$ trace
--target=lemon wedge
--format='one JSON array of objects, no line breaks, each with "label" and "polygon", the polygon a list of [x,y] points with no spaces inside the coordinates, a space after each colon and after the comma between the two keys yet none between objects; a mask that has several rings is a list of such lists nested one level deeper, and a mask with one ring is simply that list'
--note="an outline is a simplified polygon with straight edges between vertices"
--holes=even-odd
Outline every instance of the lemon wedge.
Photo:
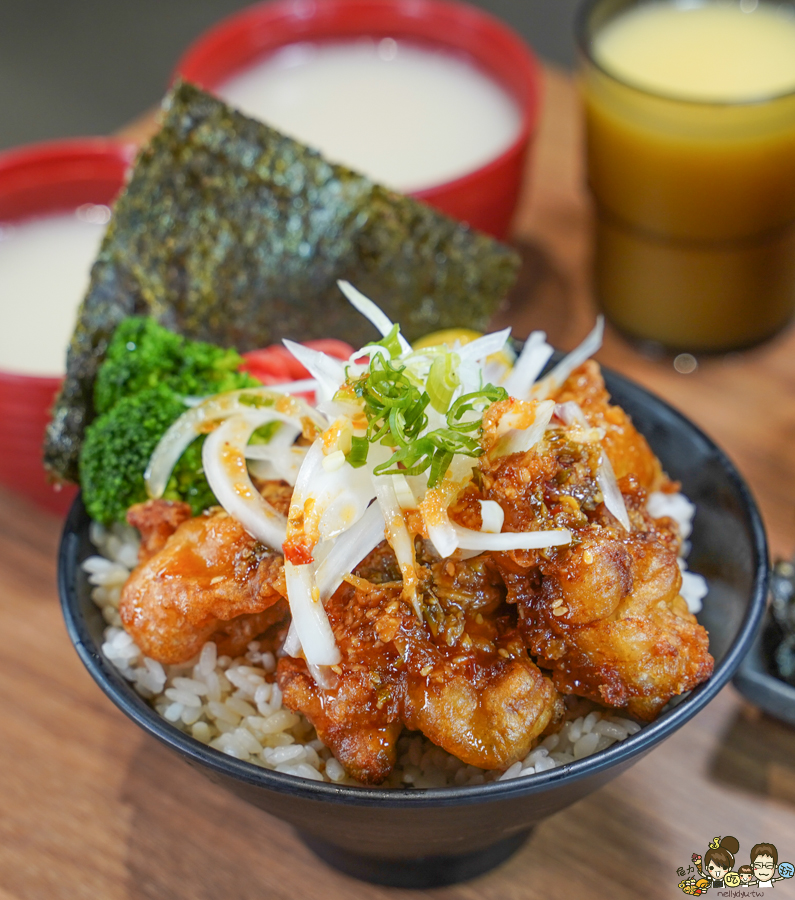
[{"label": "lemon wedge", "polygon": [[420,338],[414,342],[413,347],[415,350],[426,349],[430,347],[440,346],[444,345],[451,348],[457,340],[461,346],[462,346],[483,335],[481,332],[472,329],[462,328],[449,328],[430,333]]}]

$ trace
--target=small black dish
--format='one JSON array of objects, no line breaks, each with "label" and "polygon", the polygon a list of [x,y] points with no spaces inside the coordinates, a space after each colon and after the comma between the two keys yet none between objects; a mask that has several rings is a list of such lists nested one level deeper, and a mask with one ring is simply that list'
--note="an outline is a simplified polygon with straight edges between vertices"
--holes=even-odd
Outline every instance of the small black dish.
[{"label": "small black dish", "polygon": [[739,692],[750,702],[772,716],[795,726],[795,687],[782,679],[776,674],[775,665],[773,661],[776,648],[780,643],[782,636],[781,628],[770,615],[765,615],[762,626],[749,651],[742,661],[732,682]]},{"label": "small black dish", "polygon": [[697,506],[690,558],[691,569],[706,576],[711,588],[699,618],[708,630],[715,668],[712,678],[670,707],[653,723],[622,742],[586,759],[525,778],[466,787],[396,791],[325,784],[262,769],[208,748],[164,721],[130,686],[100,652],[104,622],[93,602],[81,562],[94,552],[88,537],[89,521],[81,500],[77,498],[66,521],[59,553],[59,589],[68,632],[84,664],[105,693],[131,719],[217,783],[296,828],[311,848],[328,863],[355,877],[400,887],[431,887],[467,879],[489,870],[517,849],[534,825],[582,798],[617,776],[697,714],[728,683],[753,641],[764,610],[768,577],[767,545],[761,519],[748,488],[725,454],[690,421],[658,398],[617,374],[604,372],[612,398],[630,414],[670,474]]},{"label": "small black dish", "polygon": [[749,701],[771,715],[795,726],[795,686],[784,678],[779,670],[780,666],[784,666],[788,674],[794,667],[793,651],[795,646],[795,566],[792,562],[780,560],[774,565],[770,580],[770,592],[771,600],[760,630],[749,652],[743,660],[733,680],[734,685]]}]

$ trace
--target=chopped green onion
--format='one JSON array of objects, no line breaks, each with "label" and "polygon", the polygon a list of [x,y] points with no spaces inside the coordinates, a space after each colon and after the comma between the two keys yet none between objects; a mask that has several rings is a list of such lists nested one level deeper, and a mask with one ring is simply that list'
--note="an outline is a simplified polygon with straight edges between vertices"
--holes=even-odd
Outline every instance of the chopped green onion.
[{"label": "chopped green onion", "polygon": [[358,468],[364,465],[367,459],[369,448],[369,440],[365,437],[351,436],[351,450],[345,455],[346,461],[354,468]]},{"label": "chopped green onion", "polygon": [[426,388],[432,406],[438,413],[446,413],[454,393],[460,382],[456,369],[460,362],[458,355],[454,353],[445,353],[435,357],[431,364]]},{"label": "chopped green onion", "polygon": [[469,431],[480,426],[480,420],[472,420],[459,423],[459,419],[468,412],[475,410],[481,412],[492,403],[507,399],[508,395],[504,388],[488,384],[482,390],[463,395],[454,402],[447,414],[448,426],[456,430]]},{"label": "chopped green onion", "polygon": [[369,343],[364,346],[377,346],[384,347],[387,351],[392,359],[400,356],[403,351],[398,338],[399,326],[395,323],[388,334],[384,336],[381,340]]},{"label": "chopped green onion", "polygon": [[[449,406],[460,381],[456,370],[461,361],[457,354],[445,353],[438,355],[432,362],[425,392],[414,381],[406,366],[381,354],[372,356],[368,372],[351,383],[354,395],[362,401],[368,424],[366,438],[354,437],[351,451],[346,457],[353,466],[363,465],[367,458],[366,443],[377,443],[395,449],[390,459],[374,468],[375,475],[395,474],[418,475],[429,469],[429,487],[435,487],[444,477],[455,454],[477,457],[483,453],[478,441],[482,428],[481,418],[460,421],[471,411],[481,412],[492,403],[507,397],[505,389],[490,385],[461,397]],[[423,435],[428,423],[427,408],[429,404],[438,411],[446,414],[446,425]],[[391,333],[383,341],[390,341]]]}]

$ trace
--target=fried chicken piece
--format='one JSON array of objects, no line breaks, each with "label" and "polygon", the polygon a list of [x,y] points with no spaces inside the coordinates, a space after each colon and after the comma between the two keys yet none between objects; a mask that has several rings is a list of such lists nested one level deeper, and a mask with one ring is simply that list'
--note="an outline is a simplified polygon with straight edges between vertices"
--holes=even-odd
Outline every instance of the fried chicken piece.
[{"label": "fried chicken piece", "polygon": [[623,708],[638,718],[652,720],[671,698],[695,687],[711,675],[714,662],[708,651],[707,631],[699,625],[679,593],[681,578],[675,555],[650,535],[634,534],[621,541],[596,529],[579,532],[580,543],[540,564],[541,579],[505,564],[503,574],[512,600],[517,603],[521,630],[529,650],[542,668],[551,670],[554,684],[563,693],[583,696],[612,707]]},{"label": "fried chicken piece", "polygon": [[554,399],[559,403],[574,401],[579,405],[591,426],[603,428],[605,432],[603,444],[618,480],[631,473],[643,488],[649,491],[671,488],[671,484],[663,472],[659,461],[651,450],[646,440],[636,429],[627,413],[620,407],[612,405],[598,364],[594,360],[589,360],[573,372]]},{"label": "fried chicken piece", "polygon": [[253,476],[252,480],[255,486],[263,498],[269,503],[280,513],[286,517],[288,514],[293,491],[293,487],[283,480],[267,479],[261,479]]},{"label": "fried chicken piece", "polygon": [[254,637],[287,618],[287,605],[282,599],[285,594],[282,557],[260,544],[234,519],[221,510],[184,521],[167,540],[162,548],[135,569],[123,588],[119,609],[123,625],[146,655],[164,664],[183,663],[194,657],[209,638],[218,643],[220,653],[238,655]]},{"label": "fried chicken piece", "polygon": [[325,607],[343,658],[327,687],[318,686],[301,660],[281,659],[277,673],[287,707],[306,714],[348,772],[362,782],[375,785],[385,779],[395,762],[395,744],[403,726],[424,732],[433,742],[469,764],[485,768],[502,768],[525,756],[550,722],[558,718],[563,708],[556,691],[527,656],[516,629],[515,618],[504,602],[504,589],[485,557],[464,562],[436,561],[422,571],[424,622],[419,621],[411,605],[401,600],[401,584],[392,552],[383,544],[358,569],[354,584],[344,584]]},{"label": "fried chicken piece", "polygon": [[[603,428],[612,441],[604,441],[615,467],[639,466],[644,476],[623,472],[618,483],[629,515],[629,533],[605,507],[598,479],[600,442],[578,443],[567,428],[551,428],[533,450],[503,457],[486,452],[480,459],[480,486],[462,495],[450,514],[465,525],[467,508],[477,497],[498,502],[504,512],[504,531],[531,531],[567,527],[574,536],[573,545],[536,551],[510,551],[493,556],[508,589],[508,601],[517,604],[521,632],[530,653],[542,669],[551,670],[555,685],[563,694],[577,694],[611,706],[622,707],[641,718],[652,719],[670,698],[697,685],[711,674],[713,661],[707,650],[707,633],[689,613],[679,593],[681,578],[677,562],[680,538],[676,524],[671,519],[653,519],[646,510],[647,486],[663,477],[659,463],[622,410],[609,406],[597,367],[586,364],[570,379],[561,399],[578,399],[593,425]],[[517,400],[492,405],[484,418],[484,449],[492,446],[503,415],[516,413]]]},{"label": "fried chicken piece", "polygon": [[127,513],[127,522],[141,533],[141,542],[138,558],[139,563],[145,562],[162,549],[168,539],[182,523],[192,517],[190,505],[184,502],[161,499],[154,499],[131,506]]},{"label": "fried chicken piece", "polygon": [[[574,530],[587,526],[603,504],[597,477],[601,451],[597,443],[580,443],[571,439],[564,428],[548,429],[540,442],[531,451],[498,456],[488,451],[496,445],[504,416],[516,417],[518,409],[529,404],[509,399],[491,405],[484,417],[484,431],[481,442],[487,452],[479,460],[479,478],[460,495],[449,511],[451,518],[459,524],[479,530],[479,514],[473,515],[473,508],[482,500],[496,501],[504,512],[503,532],[528,532],[564,528]],[[537,550],[508,551],[508,556],[522,568],[529,569],[537,565],[540,557]]]},{"label": "fried chicken piece", "polygon": [[284,657],[278,663],[278,684],[282,691],[285,706],[306,716],[315,727],[319,737],[331,750],[349,775],[362,783],[374,785],[382,783],[395,765],[397,741],[403,724],[391,712],[378,709],[377,691],[371,680],[369,669],[345,666],[340,676],[332,679],[333,688],[325,690],[317,685],[303,660]]}]

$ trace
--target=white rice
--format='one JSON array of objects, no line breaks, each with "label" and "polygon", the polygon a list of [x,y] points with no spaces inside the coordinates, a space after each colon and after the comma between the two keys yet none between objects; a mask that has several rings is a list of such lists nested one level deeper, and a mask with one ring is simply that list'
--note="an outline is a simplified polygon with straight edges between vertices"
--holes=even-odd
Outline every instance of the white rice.
[{"label": "white rice", "polygon": [[[92,522],[90,537],[100,554],[84,560],[83,567],[93,588],[92,597],[109,626],[105,629],[102,653],[165,720],[200,742],[229,755],[267,769],[314,780],[355,785],[305,717],[283,707],[281,691],[275,681],[276,657],[254,640],[243,657],[218,656],[215,643],[207,642],[196,658],[182,665],[165,666],[144,656],[122,625],[118,611],[121,589],[137,561],[138,535],[129,526],[115,525],[108,529]],[[574,762],[606,748],[641,729],[635,721],[597,709],[587,701],[569,698],[566,720],[560,731],[545,738],[526,758],[503,771],[490,771],[467,765],[416,732],[404,732],[398,742],[398,762],[384,786],[394,788],[423,788],[471,785],[523,777]]]},{"label": "white rice", "polygon": [[703,576],[688,571],[685,559],[689,552],[690,546],[687,540],[692,532],[692,524],[696,511],[695,505],[682,493],[671,494],[662,492],[652,492],[647,499],[647,509],[650,515],[655,518],[669,517],[677,523],[682,541],[681,555],[678,562],[682,577],[681,595],[685,600],[691,613],[695,614],[701,611],[703,605],[702,601],[708,592],[708,585]]}]

